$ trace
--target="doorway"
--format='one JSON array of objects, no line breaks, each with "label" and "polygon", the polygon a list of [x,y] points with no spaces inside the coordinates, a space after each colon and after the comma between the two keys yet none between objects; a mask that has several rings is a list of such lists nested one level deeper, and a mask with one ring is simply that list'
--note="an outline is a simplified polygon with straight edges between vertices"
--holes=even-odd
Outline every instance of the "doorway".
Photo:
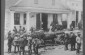
[{"label": "doorway", "polygon": [[41,24],[40,19],[40,13],[39,13],[37,14],[36,15],[36,29],[39,30],[40,30],[40,24],[41,26],[40,22]]},{"label": "doorway", "polygon": [[48,26],[48,20],[47,22],[48,18],[48,15],[44,13],[42,13],[42,23],[43,21],[42,27],[44,31],[47,31],[48,29],[47,24]]}]

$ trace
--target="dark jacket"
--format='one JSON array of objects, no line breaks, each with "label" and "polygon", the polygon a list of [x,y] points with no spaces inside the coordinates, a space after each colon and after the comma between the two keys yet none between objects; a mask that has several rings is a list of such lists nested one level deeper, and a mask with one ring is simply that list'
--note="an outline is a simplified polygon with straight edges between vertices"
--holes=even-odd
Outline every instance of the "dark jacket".
[{"label": "dark jacket", "polygon": [[28,41],[29,40],[23,39],[20,41],[20,47],[25,47],[27,45]]},{"label": "dark jacket", "polygon": [[70,39],[70,43],[72,44],[76,43],[76,37],[77,36],[73,35],[72,36]]},{"label": "dark jacket", "polygon": [[9,36],[8,34],[8,45],[12,45],[13,39],[10,34]]},{"label": "dark jacket", "polygon": [[66,35],[64,38],[64,43],[69,43],[69,35]]}]

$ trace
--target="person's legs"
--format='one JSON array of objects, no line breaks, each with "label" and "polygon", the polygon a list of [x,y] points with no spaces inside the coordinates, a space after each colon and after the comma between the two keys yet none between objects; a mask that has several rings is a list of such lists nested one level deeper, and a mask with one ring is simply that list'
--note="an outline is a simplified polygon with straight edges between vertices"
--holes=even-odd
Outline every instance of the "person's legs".
[{"label": "person's legs", "polygon": [[36,50],[36,54],[38,55],[38,46],[37,44]]},{"label": "person's legs", "polygon": [[67,50],[68,49],[67,44],[66,42],[65,44],[65,50]]},{"label": "person's legs", "polygon": [[23,55],[24,55],[25,52],[25,48],[24,50],[25,47],[22,47]]},{"label": "person's legs", "polygon": [[77,42],[77,49],[76,53],[79,53],[79,44]]},{"label": "person's legs", "polygon": [[22,48],[20,47],[19,55],[21,55],[21,52]]},{"label": "person's legs", "polygon": [[80,54],[80,49],[81,45],[79,42],[78,46],[79,44],[79,52]]},{"label": "person's legs", "polygon": [[11,52],[11,44],[9,47],[9,52]]},{"label": "person's legs", "polygon": [[73,44],[71,44],[71,51],[73,51]]},{"label": "person's legs", "polygon": [[17,46],[18,50],[19,53],[19,46]]},{"label": "person's legs", "polygon": [[75,42],[73,45],[73,50],[75,50]]},{"label": "person's legs", "polygon": [[68,44],[66,44],[66,50],[68,50]]},{"label": "person's legs", "polygon": [[68,49],[68,42],[67,44],[67,51]]},{"label": "person's legs", "polygon": [[30,55],[30,49],[28,45],[28,55]]},{"label": "person's legs", "polygon": [[33,48],[34,53],[36,53],[36,50],[35,45],[34,43]]},{"label": "person's legs", "polygon": [[16,46],[14,46],[14,53],[16,53]]},{"label": "person's legs", "polygon": [[29,46],[29,55],[33,54],[32,53],[31,46]]},{"label": "person's legs", "polygon": [[8,52],[11,52],[9,51],[10,47],[8,44],[8,46]]}]

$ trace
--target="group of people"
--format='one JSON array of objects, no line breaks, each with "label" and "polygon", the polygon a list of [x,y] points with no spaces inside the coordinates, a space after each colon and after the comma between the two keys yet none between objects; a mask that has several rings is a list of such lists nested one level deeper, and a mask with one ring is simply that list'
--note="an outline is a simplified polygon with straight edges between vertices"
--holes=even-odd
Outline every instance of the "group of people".
[{"label": "group of people", "polygon": [[[32,47],[33,47],[33,50],[35,54],[38,54],[38,42],[39,42],[39,39],[38,38],[32,38],[31,35],[29,36],[28,34],[27,36],[21,37],[20,38],[16,38],[19,37],[19,35],[16,35],[17,33],[21,35],[25,32],[26,32],[24,28],[23,29],[21,29],[21,25],[19,31],[18,32],[15,26],[13,31],[14,31],[14,33],[11,33],[11,31],[8,32],[8,52],[11,53],[12,45],[15,44],[14,46],[14,54],[16,52],[16,49],[18,47],[18,51],[20,55],[21,55],[21,52],[23,52],[23,55],[25,54],[25,46],[28,46],[28,53],[30,55],[32,54]],[[17,39],[20,39],[18,41],[21,41],[19,42],[19,45],[16,45],[16,43],[17,41],[16,41]],[[15,34],[15,35],[12,35],[12,34]],[[16,42],[14,42],[15,40]],[[13,37],[13,36],[15,36]],[[14,43],[13,42],[14,42]]]},{"label": "group of people", "polygon": [[22,34],[26,32],[26,31],[25,27],[20,26],[19,28],[19,32],[16,27],[15,25],[13,30],[15,34],[16,33]]},{"label": "group of people", "polygon": [[[10,54],[12,46],[14,38],[15,40],[17,36],[16,35],[16,34],[20,34],[20,35],[26,32],[25,28],[23,26],[23,30],[21,26],[20,27],[19,32],[16,27],[17,26],[14,26],[13,33],[10,31],[8,33],[8,51]],[[16,36],[16,37],[15,38],[15,36]],[[16,48],[15,47],[15,49],[16,49]]]},{"label": "group of people", "polygon": [[[77,35],[75,35],[76,34],[71,32],[70,35],[69,34],[65,34],[64,43],[65,43],[65,50],[68,50],[68,44],[70,44],[71,47],[71,51],[73,51],[76,50],[76,53],[79,53],[80,52],[80,48],[81,48],[81,34],[80,33],[77,33]],[[76,46],[77,43],[77,46]],[[76,48],[77,47],[77,48]]]},{"label": "group of people", "polygon": [[[62,35],[63,38],[64,39],[64,44],[65,44],[65,50],[68,50],[68,44],[70,44],[71,45],[71,51],[73,51],[76,50],[76,53],[79,53],[80,52],[80,47],[81,47],[81,34],[77,33],[77,35],[75,35],[75,33],[71,32],[69,35],[68,33],[65,33],[65,35],[64,36]],[[29,55],[31,55],[32,54],[32,45],[33,45],[33,48],[35,48],[33,49],[35,53],[35,54],[38,54],[38,48],[39,48],[39,44],[38,43],[39,42],[39,39],[38,38],[32,38],[31,36],[30,38],[26,38],[24,39],[26,42],[22,42],[22,45],[21,46],[23,46],[24,45],[24,47],[21,47],[24,51],[25,45],[27,44],[26,42],[29,42],[29,44],[28,44],[28,49],[30,49],[28,51],[29,52]],[[10,53],[11,52],[12,43],[14,38],[11,36],[12,33],[11,33],[11,31],[8,32],[8,51]],[[26,32],[25,28],[23,27],[23,29],[21,28],[21,25],[19,31],[17,31],[16,27],[14,27],[13,31],[14,31],[14,34],[19,33],[21,35]],[[77,42],[77,48],[75,47]],[[23,53],[23,55],[25,54]],[[29,39],[27,40],[27,39]],[[28,41],[28,40],[30,40]],[[25,44],[26,43],[26,44]],[[25,45],[24,45],[25,44]]]}]

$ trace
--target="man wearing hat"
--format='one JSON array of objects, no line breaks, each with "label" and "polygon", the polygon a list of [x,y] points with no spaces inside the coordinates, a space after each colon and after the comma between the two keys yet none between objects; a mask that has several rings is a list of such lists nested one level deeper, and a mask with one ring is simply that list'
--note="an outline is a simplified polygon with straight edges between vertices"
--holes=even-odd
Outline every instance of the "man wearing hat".
[{"label": "man wearing hat", "polygon": [[28,51],[29,55],[33,54],[32,53],[32,37],[30,36],[27,38],[28,42]]}]

